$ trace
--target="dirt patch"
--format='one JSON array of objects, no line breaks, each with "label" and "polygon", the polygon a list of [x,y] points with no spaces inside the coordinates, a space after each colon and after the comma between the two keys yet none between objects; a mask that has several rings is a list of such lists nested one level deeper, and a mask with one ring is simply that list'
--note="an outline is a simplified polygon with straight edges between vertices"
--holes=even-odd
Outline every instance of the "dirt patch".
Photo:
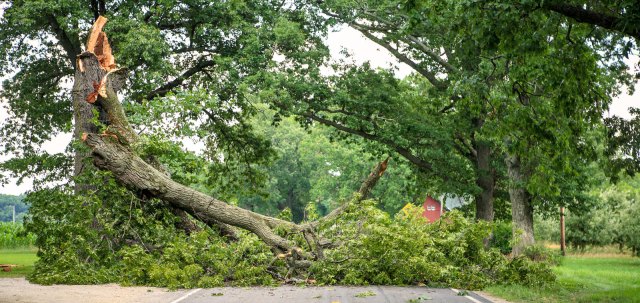
[{"label": "dirt patch", "polygon": [[13,302],[18,303],[50,303],[67,302],[71,303],[78,302],[107,303],[132,302],[146,303],[157,302],[170,302],[182,296],[187,291],[169,291],[163,288],[145,287],[123,287],[115,284],[95,285],[60,285],[44,286],[30,283],[23,278],[5,278],[0,280],[0,302],[5,303]]}]

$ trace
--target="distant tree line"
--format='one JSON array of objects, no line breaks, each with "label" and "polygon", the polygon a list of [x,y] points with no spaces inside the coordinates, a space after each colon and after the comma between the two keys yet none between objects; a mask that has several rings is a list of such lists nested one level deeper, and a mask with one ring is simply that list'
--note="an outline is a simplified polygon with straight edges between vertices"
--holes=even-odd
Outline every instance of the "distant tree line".
[{"label": "distant tree line", "polygon": [[0,194],[0,222],[11,222],[13,219],[13,206],[15,206],[15,210],[16,222],[21,222],[26,214],[28,210],[28,205],[23,202],[24,195],[17,196],[11,195]]}]

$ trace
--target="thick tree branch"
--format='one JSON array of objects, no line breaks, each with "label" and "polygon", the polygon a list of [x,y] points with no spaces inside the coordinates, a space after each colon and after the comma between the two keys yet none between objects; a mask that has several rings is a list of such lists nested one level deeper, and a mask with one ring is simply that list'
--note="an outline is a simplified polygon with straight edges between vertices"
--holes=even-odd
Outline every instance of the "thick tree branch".
[{"label": "thick tree branch", "polygon": [[415,48],[420,50],[426,55],[441,66],[448,72],[453,73],[457,73],[458,69],[452,65],[438,54],[429,49],[424,43],[417,38],[411,35],[407,35],[407,38],[400,39],[404,42],[414,47]]},{"label": "thick tree branch", "polygon": [[448,85],[440,80],[436,77],[435,73],[429,71],[421,67],[420,65],[403,54],[397,49],[393,47],[386,41],[375,36],[371,33],[362,27],[352,22],[351,26],[360,32],[366,37],[386,49],[395,57],[400,61],[408,65],[417,72],[424,76],[432,85],[439,89],[446,89]]},{"label": "thick tree branch", "polygon": [[613,15],[606,13],[593,11],[577,5],[562,3],[549,2],[545,1],[543,7],[567,17],[572,18],[579,22],[595,25],[611,30],[617,31],[640,40],[640,26],[625,27],[622,23],[622,17]]},{"label": "thick tree branch", "polygon": [[76,36],[74,39],[68,35],[58,22],[55,16],[49,13],[46,17],[50,26],[63,49],[65,50],[67,57],[71,65],[75,68],[76,57],[81,53],[80,43]]},{"label": "thick tree branch", "polygon": [[146,193],[150,196],[158,198],[168,202],[173,206],[183,210],[198,218],[204,217],[227,224],[237,226],[255,233],[259,238],[269,245],[283,251],[290,251],[294,246],[287,240],[282,238],[274,233],[266,221],[262,220],[262,216],[241,208],[233,206],[208,196],[193,189],[177,183],[144,161],[118,142],[96,134],[85,134],[84,141],[92,150],[92,154],[94,158],[94,163],[97,167],[111,171],[120,184],[134,190]]},{"label": "thick tree branch", "polygon": [[303,113],[302,116],[318,122],[325,125],[330,126],[344,132],[362,137],[369,140],[381,143],[389,147],[420,168],[428,171],[432,170],[432,165],[412,153],[409,149],[402,147],[391,141],[369,133],[351,128],[331,120],[320,117],[312,113]]},{"label": "thick tree branch", "polygon": [[[458,72],[457,68],[451,65],[438,54],[434,52],[430,49],[417,37],[413,35],[409,34],[405,34],[401,41],[402,41],[421,51],[430,58],[441,66],[450,73],[454,73]],[[393,28],[396,30],[402,26],[393,23],[380,17],[378,14],[366,11],[364,13],[366,16],[386,25],[386,30],[389,30]]]}]

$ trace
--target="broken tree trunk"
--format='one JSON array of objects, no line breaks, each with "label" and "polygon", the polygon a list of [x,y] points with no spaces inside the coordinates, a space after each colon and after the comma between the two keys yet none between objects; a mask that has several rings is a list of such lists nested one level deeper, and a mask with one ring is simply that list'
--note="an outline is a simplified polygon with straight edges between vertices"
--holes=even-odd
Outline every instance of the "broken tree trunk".
[{"label": "broken tree trunk", "polygon": [[[123,144],[133,144],[138,140],[138,136],[129,125],[123,109],[120,105],[117,95],[118,91],[124,86],[127,72],[125,69],[116,69],[115,61],[105,33],[101,31],[108,20],[101,15],[96,21],[87,40],[87,50],[76,57],[76,73],[74,78],[73,97],[75,128],[74,132],[75,138],[84,140],[84,134],[101,132],[103,136],[113,137]],[[181,220],[176,225],[187,233],[194,231],[198,229],[185,212],[179,209],[172,209],[172,212]],[[84,161],[91,155],[85,151],[77,151],[75,157],[75,165],[74,176],[78,176],[91,167],[91,163]],[[231,227],[218,225],[221,233],[233,239],[238,238]],[[93,188],[86,184],[76,183],[76,192],[81,193]],[[98,124],[95,123],[93,109],[98,111]],[[147,161],[152,165],[159,164],[154,161]],[[105,128],[100,130],[100,123]],[[143,196],[137,195],[143,200]]]},{"label": "broken tree trunk", "polygon": [[[88,128],[80,137],[90,149],[94,165],[100,169],[111,171],[120,184],[145,196],[157,198],[167,202],[173,207],[190,215],[208,224],[216,224],[224,231],[233,231],[232,226],[241,228],[252,232],[286,259],[291,267],[308,267],[310,259],[322,258],[321,241],[316,235],[317,222],[301,225],[252,212],[242,208],[230,205],[172,180],[169,175],[159,170],[157,165],[153,165],[139,157],[130,146],[137,142],[137,136],[129,124],[117,96],[117,92],[123,84],[123,70],[116,69],[114,61],[106,58],[110,58],[110,50],[103,47],[108,44],[105,34],[100,32],[107,19],[99,18],[90,36],[88,47],[88,51],[78,56],[78,71],[76,78],[79,87],[84,89],[78,91],[77,97],[87,105],[96,107],[100,115],[100,120],[106,127],[102,133],[97,132],[97,128]],[[387,164],[387,159],[377,165],[374,170],[366,179],[359,191],[358,201],[364,199],[385,171]],[[276,234],[275,228],[282,228],[289,231],[302,233],[307,240],[311,254],[297,247],[290,241]],[[82,121],[88,123],[92,116]],[[335,213],[342,212],[344,206]],[[102,58],[96,54],[101,53]]]}]

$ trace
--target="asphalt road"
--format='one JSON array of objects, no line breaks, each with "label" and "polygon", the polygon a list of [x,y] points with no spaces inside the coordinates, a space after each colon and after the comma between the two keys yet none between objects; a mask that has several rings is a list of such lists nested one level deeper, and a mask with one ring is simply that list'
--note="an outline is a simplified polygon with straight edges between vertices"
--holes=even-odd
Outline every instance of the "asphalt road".
[{"label": "asphalt road", "polygon": [[[296,303],[300,302],[323,303],[375,303],[379,302],[422,303],[436,303],[440,302],[463,303],[482,303],[493,302],[472,292],[461,293],[457,290],[442,288],[377,286],[355,287],[336,286],[316,287],[289,286],[269,287],[226,287],[206,289],[183,289],[175,291],[170,291],[164,288],[144,287],[125,287],[114,284],[94,285],[39,285],[30,283],[23,278],[0,278],[0,303],[84,303],[88,302],[95,303],[210,303],[220,302],[231,303],[270,303],[277,302]],[[507,301],[496,299],[495,303],[502,303]]]},{"label": "asphalt road", "polygon": [[258,302],[265,303],[285,302],[340,303],[437,303],[443,302],[458,303],[487,303],[491,301],[472,292],[459,293],[459,291],[445,288],[441,289],[418,287],[402,287],[380,286],[356,287],[310,287],[283,286],[271,288],[258,287],[244,288],[220,288],[191,290],[170,303],[211,303],[220,302],[231,303],[235,302],[242,303]]}]

